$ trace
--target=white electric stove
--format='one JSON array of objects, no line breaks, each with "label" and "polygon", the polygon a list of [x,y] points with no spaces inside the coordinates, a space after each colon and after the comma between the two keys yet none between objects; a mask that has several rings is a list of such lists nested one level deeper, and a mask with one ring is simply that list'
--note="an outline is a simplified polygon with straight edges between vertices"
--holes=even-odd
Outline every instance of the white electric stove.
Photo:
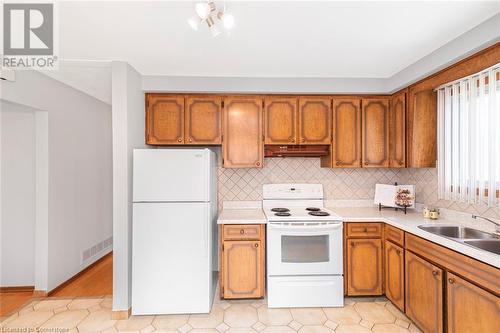
[{"label": "white electric stove", "polygon": [[269,308],[290,307],[338,307],[343,306],[343,275],[342,218],[323,207],[323,188],[321,184],[268,184],[263,186],[263,207],[268,222],[267,227],[267,262],[268,304]]}]

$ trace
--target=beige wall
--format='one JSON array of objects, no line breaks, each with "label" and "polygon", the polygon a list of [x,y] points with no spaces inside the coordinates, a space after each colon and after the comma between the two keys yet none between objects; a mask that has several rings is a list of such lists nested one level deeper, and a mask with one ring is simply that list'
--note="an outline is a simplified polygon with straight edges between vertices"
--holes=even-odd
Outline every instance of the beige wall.
[{"label": "beige wall", "polygon": [[221,167],[221,163],[219,159],[218,192],[220,210],[223,201],[240,200],[262,200],[262,185],[268,183],[320,183],[324,185],[325,196],[326,200],[345,199],[372,199],[374,195],[375,183],[391,184],[395,182],[402,184],[416,184],[417,202],[457,210],[486,215],[492,217],[500,218],[500,209],[484,207],[476,205],[460,204],[437,199],[437,169],[431,169],[338,169],[320,168],[320,158],[265,158],[263,169],[225,169]]}]

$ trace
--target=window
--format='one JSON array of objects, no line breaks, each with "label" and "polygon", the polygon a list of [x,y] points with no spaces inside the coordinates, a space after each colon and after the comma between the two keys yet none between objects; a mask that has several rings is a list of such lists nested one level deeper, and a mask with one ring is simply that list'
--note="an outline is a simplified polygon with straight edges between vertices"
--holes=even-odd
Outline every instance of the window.
[{"label": "window", "polygon": [[490,68],[474,75],[443,85],[437,89],[438,101],[438,195],[441,199],[487,205],[491,207],[496,207],[500,206],[498,195],[500,184],[500,63]]}]

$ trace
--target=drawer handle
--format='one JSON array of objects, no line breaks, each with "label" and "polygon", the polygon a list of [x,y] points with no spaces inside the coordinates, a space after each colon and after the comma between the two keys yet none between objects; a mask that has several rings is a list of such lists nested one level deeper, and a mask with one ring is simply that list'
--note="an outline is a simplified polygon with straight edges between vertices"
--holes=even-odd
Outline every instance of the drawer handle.
[{"label": "drawer handle", "polygon": [[244,234],[245,233],[244,229],[241,229],[240,232],[240,234]]},{"label": "drawer handle", "polygon": [[439,272],[435,270],[433,270],[432,273],[433,276],[438,276],[439,274]]},{"label": "drawer handle", "polygon": [[255,248],[258,248],[259,244],[257,243],[254,244]]},{"label": "drawer handle", "polygon": [[449,278],[448,280],[449,284],[454,284],[455,282],[456,281],[452,278]]}]

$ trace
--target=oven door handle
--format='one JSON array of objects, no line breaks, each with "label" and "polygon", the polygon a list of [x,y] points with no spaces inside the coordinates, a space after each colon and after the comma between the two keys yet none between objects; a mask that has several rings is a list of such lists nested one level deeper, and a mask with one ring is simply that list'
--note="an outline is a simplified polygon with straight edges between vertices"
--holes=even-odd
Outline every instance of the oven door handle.
[{"label": "oven door handle", "polygon": [[267,227],[271,229],[278,230],[290,230],[288,231],[297,230],[295,231],[304,230],[315,231],[332,230],[342,228],[342,223],[329,224],[325,225],[319,225],[315,224],[309,225],[295,225],[297,226],[289,225],[284,225],[280,224],[268,223]]}]

